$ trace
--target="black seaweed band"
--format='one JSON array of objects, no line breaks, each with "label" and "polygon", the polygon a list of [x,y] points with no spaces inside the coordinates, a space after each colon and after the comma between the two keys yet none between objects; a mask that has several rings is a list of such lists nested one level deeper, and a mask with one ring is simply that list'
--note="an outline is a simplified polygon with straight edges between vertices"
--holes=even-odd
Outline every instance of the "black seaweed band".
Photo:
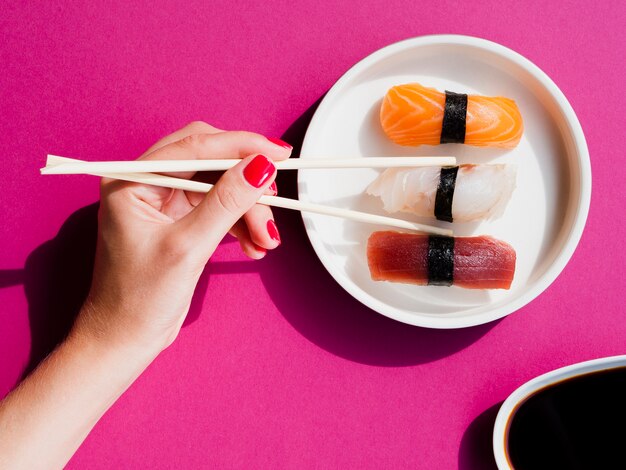
[{"label": "black seaweed band", "polygon": [[449,237],[433,235],[429,237],[427,258],[428,266],[428,285],[449,286],[453,284],[454,258],[454,237]]},{"label": "black seaweed band", "polygon": [[453,198],[455,189],[457,175],[459,166],[453,167],[442,167],[440,173],[440,177],[435,200],[434,214],[437,219],[446,221],[453,222],[452,209]]},{"label": "black seaweed band", "polygon": [[440,143],[464,143],[466,130],[467,98],[467,94],[459,94],[445,90],[446,96]]}]

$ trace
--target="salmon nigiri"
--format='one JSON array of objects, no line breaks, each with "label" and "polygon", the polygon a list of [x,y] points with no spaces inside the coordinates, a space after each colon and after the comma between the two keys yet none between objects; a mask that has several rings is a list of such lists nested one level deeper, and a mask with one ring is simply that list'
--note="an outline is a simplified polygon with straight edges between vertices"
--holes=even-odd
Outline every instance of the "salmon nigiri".
[{"label": "salmon nigiri", "polygon": [[447,91],[443,93],[433,88],[428,88],[416,83],[393,86],[384,97],[380,112],[380,119],[384,132],[395,143],[406,146],[435,145],[442,143],[464,143],[469,145],[514,148],[519,142],[523,132],[523,124],[521,115],[515,102],[510,98],[459,94]]},{"label": "salmon nigiri", "polygon": [[510,245],[489,236],[467,237],[448,237],[403,233],[391,231],[372,232],[367,244],[367,257],[372,281],[386,281],[424,285],[453,285],[470,289],[509,289],[513,280],[516,262],[516,253]]}]

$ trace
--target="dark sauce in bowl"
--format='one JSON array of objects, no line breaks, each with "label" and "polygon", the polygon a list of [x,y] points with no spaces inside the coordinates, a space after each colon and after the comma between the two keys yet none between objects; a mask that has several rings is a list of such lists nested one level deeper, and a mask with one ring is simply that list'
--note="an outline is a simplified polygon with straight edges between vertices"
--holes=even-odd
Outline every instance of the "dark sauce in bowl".
[{"label": "dark sauce in bowl", "polygon": [[507,457],[511,466],[516,470],[560,469],[626,469],[626,366],[576,376],[556,383],[537,391],[520,404],[512,413],[507,428]]}]

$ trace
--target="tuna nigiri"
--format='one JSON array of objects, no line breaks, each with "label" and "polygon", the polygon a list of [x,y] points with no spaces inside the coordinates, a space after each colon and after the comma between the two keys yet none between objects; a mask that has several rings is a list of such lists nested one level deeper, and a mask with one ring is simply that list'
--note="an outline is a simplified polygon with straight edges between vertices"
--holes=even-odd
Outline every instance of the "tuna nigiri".
[{"label": "tuna nigiri", "polygon": [[470,289],[509,289],[514,276],[516,260],[516,253],[510,245],[489,236],[469,237],[447,237],[402,233],[390,231],[373,232],[367,242],[367,257],[372,281],[388,281],[421,285],[453,285]]},{"label": "tuna nigiri", "polygon": [[381,198],[387,212],[406,212],[425,217],[435,217],[440,220],[463,222],[496,218],[502,215],[516,185],[516,166],[508,164],[484,164],[478,165],[467,164],[453,167],[388,168],[368,186],[367,193]]},{"label": "tuna nigiri", "polygon": [[519,143],[523,130],[522,118],[516,103],[509,98],[459,94],[447,91],[443,93],[433,88],[428,88],[416,83],[393,86],[384,97],[380,112],[380,119],[384,132],[395,143],[406,146],[435,145],[442,143],[464,143],[469,145],[513,148]]}]

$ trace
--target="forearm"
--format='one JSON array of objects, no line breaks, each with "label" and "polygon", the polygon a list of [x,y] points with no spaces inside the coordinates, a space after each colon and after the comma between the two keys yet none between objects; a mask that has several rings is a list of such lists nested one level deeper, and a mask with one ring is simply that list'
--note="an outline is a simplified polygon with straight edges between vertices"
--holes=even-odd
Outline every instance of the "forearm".
[{"label": "forearm", "polygon": [[73,333],[28,377],[0,403],[0,467],[13,469],[62,468],[67,462],[103,414],[145,369],[156,355],[156,351],[120,346],[116,347]]}]

